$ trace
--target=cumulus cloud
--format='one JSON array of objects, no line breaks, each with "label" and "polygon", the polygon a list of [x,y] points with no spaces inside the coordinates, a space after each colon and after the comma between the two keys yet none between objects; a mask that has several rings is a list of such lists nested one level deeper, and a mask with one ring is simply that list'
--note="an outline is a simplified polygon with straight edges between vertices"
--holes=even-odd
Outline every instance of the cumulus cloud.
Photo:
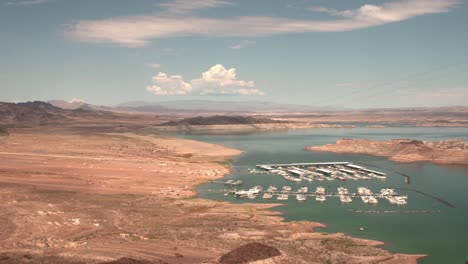
[{"label": "cumulus cloud", "polygon": [[197,79],[192,80],[191,83],[195,90],[202,94],[230,94],[253,95],[263,95],[263,92],[255,88],[255,83],[252,81],[238,80],[236,70],[235,68],[227,69],[221,64],[217,64],[212,67],[208,70],[202,73],[202,77]]},{"label": "cumulus cloud", "polygon": [[[185,36],[245,37],[263,36],[290,33],[321,32],[336,32],[349,31],[372,27],[405,20],[422,15],[447,12],[455,8],[460,4],[462,0],[397,0],[378,5],[367,4],[355,9],[343,10],[337,10],[324,7],[316,7],[311,10],[329,14],[338,18],[323,20],[303,20],[264,16],[247,16],[233,17],[224,19],[199,17],[188,14],[191,10],[216,6],[225,1],[208,1],[198,0],[193,2],[186,0],[176,0],[171,2],[165,3],[167,10],[158,14],[94,20],[83,20],[71,25],[66,34],[70,37],[79,41],[105,43],[114,43],[125,46],[132,47],[144,46],[149,43],[152,39]],[[182,7],[181,2],[187,3],[189,7]],[[179,15],[185,13],[183,17]]]},{"label": "cumulus cloud", "polygon": [[78,98],[73,98],[68,102],[70,103],[74,104],[73,103],[77,104],[82,103],[87,103],[83,100]]},{"label": "cumulus cloud", "polygon": [[185,82],[182,76],[176,75],[170,76],[165,73],[160,72],[158,75],[154,76],[152,80],[153,81],[153,85],[146,87],[147,91],[157,95],[185,95],[189,93],[192,89],[191,84]]},{"label": "cumulus cloud", "polygon": [[185,95],[189,94],[210,95],[264,95],[264,92],[256,88],[254,81],[238,80],[235,68],[226,69],[223,65],[217,64],[206,71],[202,73],[202,77],[194,79],[189,82],[185,81],[182,76],[169,76],[165,73],[160,72],[157,76],[153,77],[153,85],[147,87],[147,90],[157,95]]}]

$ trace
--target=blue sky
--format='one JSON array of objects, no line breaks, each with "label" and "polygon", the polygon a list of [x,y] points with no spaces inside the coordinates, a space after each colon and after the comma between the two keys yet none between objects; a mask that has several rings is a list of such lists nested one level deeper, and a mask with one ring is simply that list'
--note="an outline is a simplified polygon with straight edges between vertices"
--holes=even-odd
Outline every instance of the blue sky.
[{"label": "blue sky", "polygon": [[52,100],[78,98],[93,104],[111,105],[134,100],[159,101],[191,99],[231,100],[254,100],[315,105],[327,105],[359,108],[384,107],[468,105],[468,4],[461,0],[388,0],[384,1],[332,0],[325,1],[291,0],[131,0],[0,0],[0,101]]}]

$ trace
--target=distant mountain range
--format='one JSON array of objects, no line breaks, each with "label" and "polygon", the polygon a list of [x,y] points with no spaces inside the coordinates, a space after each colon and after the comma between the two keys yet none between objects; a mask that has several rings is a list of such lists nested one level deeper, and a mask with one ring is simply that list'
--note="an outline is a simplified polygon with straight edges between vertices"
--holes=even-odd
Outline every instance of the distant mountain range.
[{"label": "distant mountain range", "polygon": [[180,113],[184,114],[188,113],[227,114],[278,113],[308,113],[327,112],[332,113],[345,112],[349,113],[353,112],[370,113],[381,112],[379,113],[392,112],[435,112],[444,114],[468,111],[468,107],[462,106],[438,107],[416,107],[392,108],[352,109],[328,106],[314,106],[287,104],[283,104],[260,101],[223,101],[201,100],[180,100],[159,102],[134,101],[111,106],[101,106],[93,105],[82,102],[69,102],[62,100],[53,100],[47,102],[61,109],[76,109],[106,111],[119,112],[161,113]]},{"label": "distant mountain range", "polygon": [[260,101],[222,101],[200,100],[177,100],[175,101],[171,101],[152,103],[151,102],[137,101],[130,102],[117,105],[115,108],[122,110],[132,111],[153,112],[167,112],[174,111],[185,112],[189,111],[202,112],[210,112],[239,113],[243,113],[288,112],[306,112],[329,111],[334,111],[345,110],[345,108],[341,108],[325,106],[312,106],[288,104],[282,104]]},{"label": "distant mountain range", "polygon": [[126,122],[127,123],[144,123],[153,122],[158,119],[155,115],[141,114],[130,114],[104,110],[101,110],[101,108],[86,104],[83,104],[72,110],[71,106],[60,104],[64,107],[68,107],[69,109],[65,109],[58,107],[46,102],[34,101],[35,102],[15,103],[8,103],[0,102],[0,125],[8,126],[37,125],[62,124],[74,124],[93,123],[97,124]]}]

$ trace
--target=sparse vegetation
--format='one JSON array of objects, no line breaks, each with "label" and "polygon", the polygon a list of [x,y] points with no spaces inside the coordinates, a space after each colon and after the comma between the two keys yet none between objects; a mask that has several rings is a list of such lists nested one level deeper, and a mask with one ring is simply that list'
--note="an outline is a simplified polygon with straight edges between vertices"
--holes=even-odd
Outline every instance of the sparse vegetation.
[{"label": "sparse vegetation", "polygon": [[9,134],[7,130],[3,128],[0,128],[0,136],[8,136]]}]

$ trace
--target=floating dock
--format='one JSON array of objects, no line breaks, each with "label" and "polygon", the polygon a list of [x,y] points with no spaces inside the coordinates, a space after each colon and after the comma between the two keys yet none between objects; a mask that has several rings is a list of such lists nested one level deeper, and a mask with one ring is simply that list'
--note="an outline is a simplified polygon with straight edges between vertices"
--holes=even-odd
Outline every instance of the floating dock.
[{"label": "floating dock", "polygon": [[270,166],[268,165],[257,165],[257,167],[265,170],[270,171],[274,169]]},{"label": "floating dock", "polygon": [[345,165],[346,167],[359,170],[359,171],[363,171],[376,174],[381,176],[385,176],[386,174],[382,172],[377,171],[368,169],[362,166],[358,166],[353,164],[349,164]]},{"label": "floating dock", "polygon": [[319,162],[317,163],[289,163],[267,164],[260,164],[255,166],[260,170],[251,169],[247,170],[252,174],[277,174],[289,181],[299,182],[303,180],[311,181],[318,180],[339,180],[343,181],[350,180],[366,180],[373,179],[386,180],[386,173],[368,169],[366,167],[353,164],[349,162]]},{"label": "floating dock", "polygon": [[408,197],[405,195],[400,195],[393,190],[395,189],[381,189],[379,193],[373,193],[370,189],[363,187],[359,187],[357,193],[352,193],[348,192],[348,189],[340,187],[337,193],[325,191],[325,188],[320,186],[316,188],[315,192],[310,192],[304,187],[300,188],[296,191],[293,191],[290,186],[283,186],[282,188],[278,188],[270,186],[265,192],[262,186],[255,186],[248,190],[233,190],[229,191],[224,195],[232,194],[238,198],[245,198],[254,199],[261,194],[263,199],[270,199],[276,196],[278,200],[288,200],[288,196],[295,196],[297,201],[305,201],[309,197],[315,197],[315,200],[321,202],[325,202],[328,197],[338,197],[342,203],[351,203],[353,198],[360,197],[363,203],[377,204],[379,199],[386,199],[389,203],[397,205],[406,205]]},{"label": "floating dock", "polygon": [[271,167],[275,167],[294,166],[300,167],[305,166],[311,166],[330,165],[346,165],[350,163],[351,162],[323,162],[319,163],[291,163],[277,164],[273,164],[257,165],[257,167],[261,168],[261,166]]},{"label": "floating dock", "polygon": [[305,171],[297,169],[290,169],[292,170],[288,170],[291,174],[295,175],[300,176],[305,173]]}]

